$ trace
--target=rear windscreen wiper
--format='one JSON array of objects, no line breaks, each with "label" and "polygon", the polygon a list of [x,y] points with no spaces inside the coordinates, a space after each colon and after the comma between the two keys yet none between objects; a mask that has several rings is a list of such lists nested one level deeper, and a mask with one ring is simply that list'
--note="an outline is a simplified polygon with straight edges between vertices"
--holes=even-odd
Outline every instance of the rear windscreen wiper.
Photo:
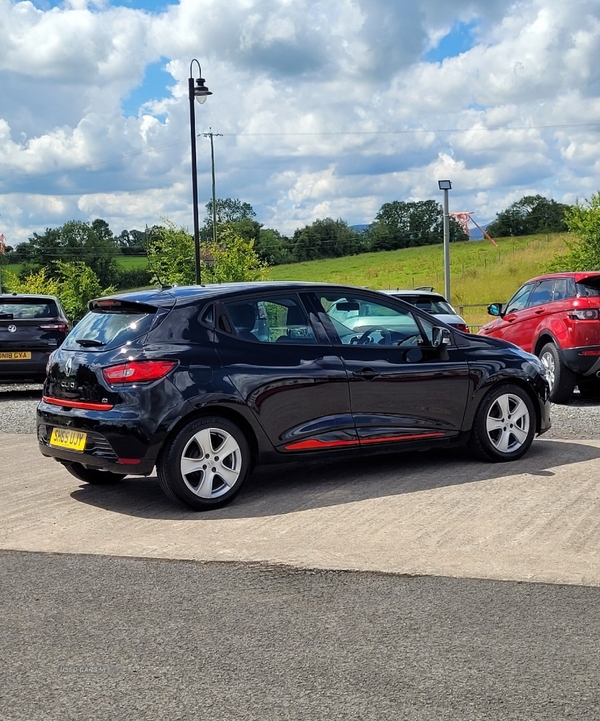
[{"label": "rear windscreen wiper", "polygon": [[98,347],[107,345],[106,343],[93,339],[80,338],[82,339],[74,339],[78,344],[87,347],[98,346]]}]

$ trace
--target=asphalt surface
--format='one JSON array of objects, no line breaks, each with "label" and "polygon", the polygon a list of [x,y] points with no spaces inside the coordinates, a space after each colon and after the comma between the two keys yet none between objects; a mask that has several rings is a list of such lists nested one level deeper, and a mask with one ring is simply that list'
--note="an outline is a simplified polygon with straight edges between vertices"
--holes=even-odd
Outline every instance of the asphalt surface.
[{"label": "asphalt surface", "polygon": [[[483,464],[457,453],[399,455],[336,463],[273,467],[259,471],[233,505],[209,514],[196,514],[170,504],[152,479],[129,479],[109,489],[82,485],[57,464],[40,456],[33,434],[0,432],[0,720],[56,719],[325,719],[596,719],[600,717],[600,440],[583,434],[600,405],[555,407],[566,435],[536,440],[529,454],[517,464]],[[0,401],[0,423],[8,406],[28,424],[32,399],[26,392]]]}]

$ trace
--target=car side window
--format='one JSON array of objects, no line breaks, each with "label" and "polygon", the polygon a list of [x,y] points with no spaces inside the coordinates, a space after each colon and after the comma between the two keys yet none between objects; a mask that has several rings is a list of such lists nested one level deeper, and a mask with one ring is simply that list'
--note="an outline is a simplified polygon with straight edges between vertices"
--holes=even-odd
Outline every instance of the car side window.
[{"label": "car side window", "polygon": [[427,337],[427,333],[417,322],[414,314],[408,309],[394,307],[359,296],[329,292],[316,295],[323,310],[328,317],[338,337],[338,343],[347,344],[391,346],[406,345],[417,345],[431,342],[431,337]]},{"label": "car side window", "polygon": [[554,283],[555,283],[554,278],[550,280],[544,280],[539,282],[534,288],[529,297],[528,307],[540,306],[552,301],[553,297]]},{"label": "car side window", "polygon": [[262,343],[317,343],[316,338],[305,311],[297,298],[293,296],[277,296],[226,303],[227,312],[236,335],[242,339]]},{"label": "car side window", "polygon": [[526,307],[531,292],[534,284],[529,283],[520,288],[508,302],[506,306],[505,314],[520,310]]},{"label": "car side window", "polygon": [[560,278],[556,280],[554,286],[553,300],[561,300],[570,297],[569,278]]}]

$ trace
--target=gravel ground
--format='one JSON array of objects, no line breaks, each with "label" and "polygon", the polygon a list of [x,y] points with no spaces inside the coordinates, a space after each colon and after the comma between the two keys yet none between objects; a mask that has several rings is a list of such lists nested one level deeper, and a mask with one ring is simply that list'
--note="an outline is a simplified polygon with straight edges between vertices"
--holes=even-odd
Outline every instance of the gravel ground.
[{"label": "gravel ground", "polygon": [[[600,440],[600,400],[582,400],[576,391],[569,405],[552,405],[551,415],[553,427],[545,434],[544,438],[589,440]],[[37,403],[41,396],[41,385],[37,384],[11,385],[0,384],[0,432],[9,433],[35,433],[35,411]]]}]

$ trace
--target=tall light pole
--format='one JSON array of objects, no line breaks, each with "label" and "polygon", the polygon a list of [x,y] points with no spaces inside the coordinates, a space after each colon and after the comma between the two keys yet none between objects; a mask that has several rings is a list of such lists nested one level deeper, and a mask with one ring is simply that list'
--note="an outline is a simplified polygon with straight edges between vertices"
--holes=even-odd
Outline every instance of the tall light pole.
[{"label": "tall light pole", "polygon": [[[191,141],[192,183],[193,205],[194,237],[195,259],[195,281],[198,286],[201,282],[200,261],[200,249],[198,207],[197,168],[196,149],[195,107],[194,102],[195,98],[201,105],[205,102],[207,97],[213,93],[205,86],[205,81],[201,76],[201,67],[197,59],[193,59],[190,64],[190,74],[188,82],[188,86],[190,113]],[[195,63],[198,68],[198,78],[193,78],[193,67]]]},{"label": "tall light pole", "polygon": [[450,264],[449,241],[449,209],[448,192],[452,187],[450,180],[438,180],[439,189],[443,191],[444,195],[443,218],[443,231],[444,253],[444,268],[445,290],[445,297],[450,303]]},{"label": "tall light pole", "polygon": [[209,133],[203,133],[204,137],[210,137],[211,153],[212,187],[212,230],[213,242],[216,246],[217,238],[217,224],[216,219],[217,215],[216,210],[216,194],[215,171],[214,146],[213,139],[215,137],[222,137],[222,134],[212,132],[212,128],[209,128]]}]

